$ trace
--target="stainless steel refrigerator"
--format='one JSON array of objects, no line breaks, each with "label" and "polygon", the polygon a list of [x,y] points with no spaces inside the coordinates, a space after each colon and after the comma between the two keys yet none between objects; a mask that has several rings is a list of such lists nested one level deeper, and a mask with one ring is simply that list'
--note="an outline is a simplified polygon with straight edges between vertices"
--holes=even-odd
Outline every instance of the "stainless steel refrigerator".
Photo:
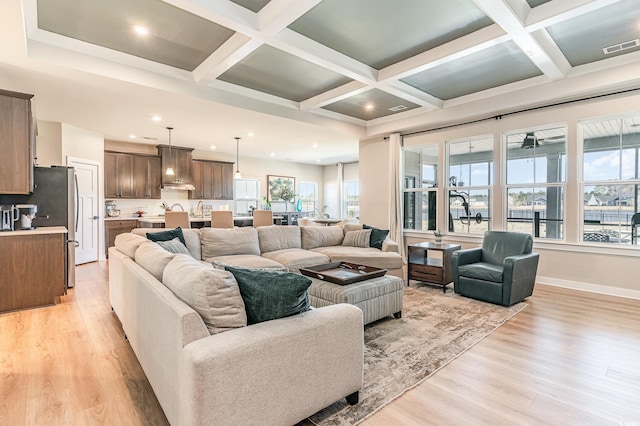
[{"label": "stainless steel refrigerator", "polygon": [[51,226],[65,226],[68,231],[67,245],[66,268],[67,275],[66,282],[67,287],[75,287],[75,249],[76,245],[75,236],[77,229],[77,184],[73,167],[57,166],[50,167],[34,167],[34,192],[29,195],[0,195],[0,204],[35,204],[37,208],[37,213],[31,224],[36,227]]}]

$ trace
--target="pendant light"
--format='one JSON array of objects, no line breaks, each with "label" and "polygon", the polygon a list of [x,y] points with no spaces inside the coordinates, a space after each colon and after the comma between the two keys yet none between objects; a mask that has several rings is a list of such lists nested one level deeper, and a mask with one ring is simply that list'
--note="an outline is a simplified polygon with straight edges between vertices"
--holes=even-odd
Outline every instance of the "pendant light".
[{"label": "pendant light", "polygon": [[174,176],[175,174],[174,170],[172,166],[172,162],[171,143],[171,131],[174,129],[171,127],[166,127],[166,128],[169,132],[169,163],[167,168],[165,174],[169,176]]},{"label": "pendant light", "polygon": [[240,137],[235,137],[237,146],[236,159],[236,169],[234,177],[236,179],[240,179],[243,177],[242,176],[239,170],[239,145]]}]

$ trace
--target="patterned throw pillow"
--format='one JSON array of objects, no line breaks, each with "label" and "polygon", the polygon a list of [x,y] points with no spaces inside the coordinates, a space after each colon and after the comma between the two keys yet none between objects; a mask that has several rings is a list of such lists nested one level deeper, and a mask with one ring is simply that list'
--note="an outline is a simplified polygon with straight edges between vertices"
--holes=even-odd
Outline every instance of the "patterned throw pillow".
[{"label": "patterned throw pillow", "polygon": [[226,269],[233,274],[238,284],[245,307],[248,325],[290,316],[304,312],[310,309],[310,301],[307,289],[311,284],[311,280],[304,276],[289,272],[276,272],[227,267]]},{"label": "patterned throw pillow", "polygon": [[157,241],[157,245],[158,244],[166,250],[172,253],[181,254],[189,254],[189,252],[184,244],[177,237],[173,239],[166,241]]},{"label": "patterned throw pillow", "polygon": [[370,247],[370,241],[372,230],[370,229],[363,230],[351,231],[346,232],[342,245],[344,246],[361,247]]}]

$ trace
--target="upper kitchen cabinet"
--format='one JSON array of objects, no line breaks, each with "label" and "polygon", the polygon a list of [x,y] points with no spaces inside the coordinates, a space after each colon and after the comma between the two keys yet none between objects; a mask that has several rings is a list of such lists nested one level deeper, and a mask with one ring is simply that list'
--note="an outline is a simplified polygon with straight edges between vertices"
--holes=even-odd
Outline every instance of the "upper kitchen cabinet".
[{"label": "upper kitchen cabinet", "polygon": [[31,107],[31,99],[33,95],[0,90],[0,194],[28,194],[33,191],[33,169],[35,153],[35,128],[33,121]]},{"label": "upper kitchen cabinet", "polygon": [[144,198],[151,199],[161,199],[161,156],[137,155],[133,156],[133,198],[140,199]]},{"label": "upper kitchen cabinet", "polygon": [[104,152],[105,198],[134,198],[134,186],[133,182],[134,168],[134,156],[130,154],[106,151]]},{"label": "upper kitchen cabinet", "polygon": [[193,160],[193,181],[195,190],[189,192],[189,199],[226,200],[233,200],[233,163],[229,163],[203,160]]},{"label": "upper kitchen cabinet", "polygon": [[214,182],[213,191],[214,199],[221,200],[233,200],[234,174],[234,163],[227,163],[219,162],[214,164],[213,170]]},{"label": "upper kitchen cabinet", "polygon": [[[194,190],[192,171],[192,154],[193,148],[180,147],[165,145],[157,145],[158,152],[162,159],[162,171],[161,175],[162,181],[162,187],[166,189],[171,189]],[[172,167],[174,171],[174,175],[166,175],[165,171],[168,167]]]}]

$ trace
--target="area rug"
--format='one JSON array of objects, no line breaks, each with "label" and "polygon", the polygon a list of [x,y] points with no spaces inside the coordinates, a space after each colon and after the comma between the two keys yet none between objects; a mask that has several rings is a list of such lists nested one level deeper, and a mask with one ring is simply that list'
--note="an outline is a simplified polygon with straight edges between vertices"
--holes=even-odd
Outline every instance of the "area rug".
[{"label": "area rug", "polygon": [[319,426],[355,425],[427,378],[436,371],[469,349],[525,307],[527,303],[520,303],[508,308],[463,297],[456,294],[450,289],[444,295],[441,287],[414,284],[405,288],[402,319],[390,317],[365,326],[364,384],[360,394],[360,403],[350,407],[343,399],[310,417],[311,422]]}]

